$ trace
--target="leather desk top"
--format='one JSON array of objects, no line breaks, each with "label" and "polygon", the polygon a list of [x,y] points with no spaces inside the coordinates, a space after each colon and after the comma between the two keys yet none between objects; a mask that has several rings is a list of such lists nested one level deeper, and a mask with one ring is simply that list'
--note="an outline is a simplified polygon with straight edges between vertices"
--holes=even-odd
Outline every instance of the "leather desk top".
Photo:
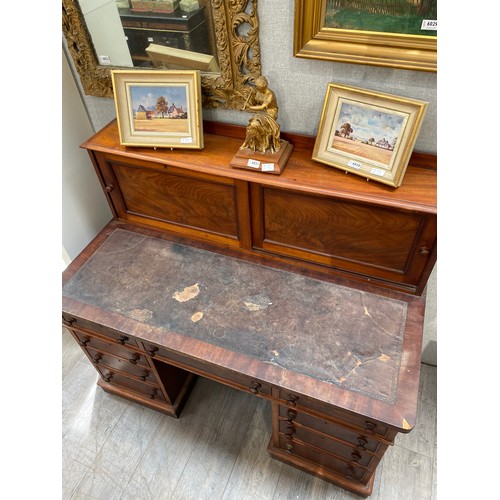
[{"label": "leather desk top", "polygon": [[[140,325],[146,340],[174,346],[174,337],[189,339],[216,347],[219,353],[231,352],[253,360],[252,366],[269,367],[263,373],[269,382],[286,386],[287,374],[297,374],[319,382],[322,389],[317,393],[330,397],[347,392],[378,401],[374,408],[375,418],[383,406],[396,407],[400,398],[406,399],[406,374],[401,381],[400,376],[411,369],[416,377],[417,391],[419,357],[408,356],[408,347],[414,348],[421,340],[421,329],[405,340],[409,309],[408,302],[261,265],[155,237],[149,234],[118,228],[110,230],[97,248],[73,273],[63,288],[63,309],[74,314],[80,312],[70,305],[86,304],[98,311],[110,312],[124,324],[132,325],[136,336]],[[409,396],[410,400],[415,396],[415,384],[413,380]],[[392,424],[401,426],[400,416]],[[404,420],[411,421],[413,415],[405,415]],[[325,391],[325,384],[335,389]]]}]

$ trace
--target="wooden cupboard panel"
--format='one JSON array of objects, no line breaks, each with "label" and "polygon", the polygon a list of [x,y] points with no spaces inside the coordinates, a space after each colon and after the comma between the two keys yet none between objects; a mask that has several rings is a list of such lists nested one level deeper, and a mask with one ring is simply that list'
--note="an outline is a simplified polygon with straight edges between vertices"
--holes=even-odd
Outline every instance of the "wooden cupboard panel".
[{"label": "wooden cupboard panel", "polygon": [[176,171],[172,172],[115,162],[108,162],[105,174],[110,195],[113,200],[118,217],[127,220],[149,223],[153,225],[160,223],[168,224],[168,229],[189,230],[208,232],[237,240],[238,236],[238,224],[236,198],[234,183],[217,179],[212,176],[200,176],[184,175]]},{"label": "wooden cupboard panel", "polygon": [[418,213],[377,207],[365,204],[277,189],[253,187],[252,200],[254,212],[254,246],[268,251],[349,271],[403,283],[418,285],[434,244],[433,217]]}]

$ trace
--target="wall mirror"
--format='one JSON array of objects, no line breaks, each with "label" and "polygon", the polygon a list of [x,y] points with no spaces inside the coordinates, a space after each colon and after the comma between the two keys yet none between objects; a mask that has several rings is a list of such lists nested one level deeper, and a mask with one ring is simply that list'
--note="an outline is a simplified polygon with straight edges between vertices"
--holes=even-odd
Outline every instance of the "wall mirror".
[{"label": "wall mirror", "polygon": [[230,109],[242,109],[246,94],[244,85],[255,80],[261,73],[257,4],[257,0],[156,0],[152,1],[114,0],[62,0],[62,28],[68,47],[81,81],[85,94],[97,97],[113,97],[113,91],[110,70],[120,68],[149,69],[201,69],[203,105],[208,107]]}]

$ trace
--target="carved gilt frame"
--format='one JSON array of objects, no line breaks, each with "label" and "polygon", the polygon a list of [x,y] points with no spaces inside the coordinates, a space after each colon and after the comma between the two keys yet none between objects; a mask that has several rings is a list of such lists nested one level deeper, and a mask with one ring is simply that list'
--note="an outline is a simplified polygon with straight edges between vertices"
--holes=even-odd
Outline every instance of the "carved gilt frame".
[{"label": "carved gilt frame", "polygon": [[295,0],[294,41],[294,55],[298,57],[350,63],[363,64],[431,72],[437,72],[437,37],[339,29],[325,28],[325,16],[327,0]]},{"label": "carved gilt frame", "polygon": [[[228,109],[241,109],[246,98],[245,83],[254,82],[261,72],[258,17],[257,12],[257,0],[210,0],[215,32],[215,36],[220,73],[201,73],[201,81],[204,106]],[[91,38],[77,0],[62,0],[62,30],[82,84],[85,94],[98,97],[113,97],[111,70],[124,68],[98,65]]]}]

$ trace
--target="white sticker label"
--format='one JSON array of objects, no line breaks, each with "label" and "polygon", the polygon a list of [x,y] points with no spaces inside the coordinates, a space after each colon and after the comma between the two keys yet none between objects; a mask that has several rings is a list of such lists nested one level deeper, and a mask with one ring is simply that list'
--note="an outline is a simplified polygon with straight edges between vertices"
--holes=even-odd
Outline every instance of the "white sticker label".
[{"label": "white sticker label", "polygon": [[262,171],[274,171],[274,163],[263,163],[262,166]]},{"label": "white sticker label", "polygon": [[103,65],[111,65],[111,61],[109,56],[105,55],[99,55],[98,58],[100,64]]},{"label": "white sticker label", "polygon": [[421,30],[437,30],[437,20],[428,20],[424,19],[422,22],[421,26]]},{"label": "white sticker label", "polygon": [[348,166],[356,169],[360,169],[362,166],[362,164],[353,160],[351,160],[348,162]]},{"label": "white sticker label", "polygon": [[384,176],[385,174],[385,170],[376,168],[374,168],[369,172],[372,174],[380,176]]},{"label": "white sticker label", "polygon": [[147,38],[148,42],[153,42],[154,41],[153,37],[149,37]]},{"label": "white sticker label", "polygon": [[251,159],[249,159],[246,166],[254,168],[259,168],[260,166],[260,161]]},{"label": "white sticker label", "polygon": [[180,144],[189,144],[193,142],[193,139],[190,137],[186,137],[188,138],[181,138],[180,142],[182,143]]}]

